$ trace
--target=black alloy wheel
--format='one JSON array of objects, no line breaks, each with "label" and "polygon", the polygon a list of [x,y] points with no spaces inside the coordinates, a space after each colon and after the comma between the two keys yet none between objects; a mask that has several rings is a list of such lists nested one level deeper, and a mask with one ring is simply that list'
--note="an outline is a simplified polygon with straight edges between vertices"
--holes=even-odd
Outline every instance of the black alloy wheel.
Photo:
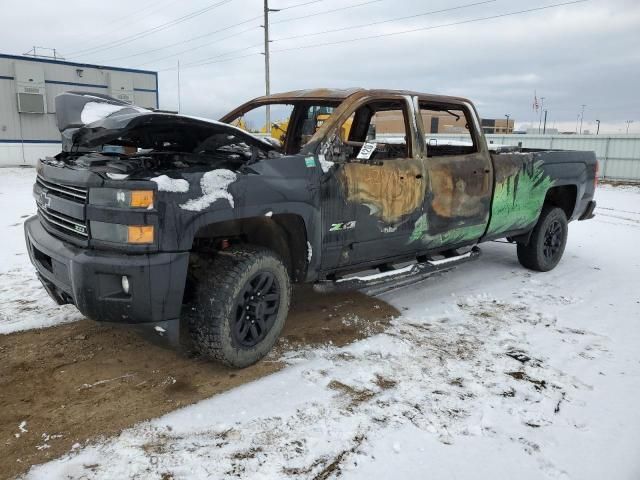
[{"label": "black alloy wheel", "polygon": [[564,252],[568,236],[568,223],[565,211],[561,208],[549,205],[545,205],[541,213],[535,226],[532,230],[527,243],[518,243],[517,248],[518,259],[523,266],[530,269],[543,272],[551,270],[558,264],[562,257]]},{"label": "black alloy wheel", "polygon": [[263,340],[273,326],[279,312],[280,294],[280,286],[277,279],[273,273],[266,271],[260,271],[247,282],[236,300],[235,315],[235,322],[232,332],[233,337],[238,344],[247,347],[253,347]]},{"label": "black alloy wheel", "polygon": [[219,253],[211,259],[195,257],[192,263],[191,272],[194,278],[193,297],[188,313],[191,337],[196,350],[207,357],[236,368],[244,368],[263,358],[273,347],[284,326],[291,299],[291,283],[288,270],[277,254],[267,248],[251,245],[238,245]]},{"label": "black alloy wheel", "polygon": [[543,252],[546,259],[552,261],[560,250],[563,242],[563,230],[560,221],[555,220],[549,224],[545,232]]}]

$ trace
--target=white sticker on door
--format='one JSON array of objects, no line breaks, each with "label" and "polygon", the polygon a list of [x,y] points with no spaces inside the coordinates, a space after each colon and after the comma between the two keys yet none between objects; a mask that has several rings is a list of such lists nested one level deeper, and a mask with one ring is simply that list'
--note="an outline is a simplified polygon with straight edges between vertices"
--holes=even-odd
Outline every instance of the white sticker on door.
[{"label": "white sticker on door", "polygon": [[357,159],[364,160],[368,160],[371,156],[377,147],[377,143],[373,143],[365,142],[361,148],[357,156]]}]

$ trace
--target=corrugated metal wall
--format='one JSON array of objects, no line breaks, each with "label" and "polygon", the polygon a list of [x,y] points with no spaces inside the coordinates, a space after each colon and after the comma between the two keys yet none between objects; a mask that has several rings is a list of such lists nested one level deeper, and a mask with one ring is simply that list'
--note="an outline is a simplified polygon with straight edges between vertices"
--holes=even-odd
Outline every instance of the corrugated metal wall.
[{"label": "corrugated metal wall", "polygon": [[[157,73],[149,71],[114,68],[92,65],[7,55],[0,54],[0,166],[15,165],[34,165],[38,158],[60,152],[60,134],[55,123],[55,97],[64,91],[78,90],[112,95],[113,75],[130,83],[133,91],[133,100],[136,105],[148,108],[158,108]],[[44,88],[46,100],[46,113],[18,113],[16,63],[38,66],[44,73]]]},{"label": "corrugated metal wall", "polygon": [[[613,180],[640,181],[640,135],[505,135],[496,135],[490,134],[485,136],[488,142],[497,145],[521,146],[527,148],[534,148],[568,150],[594,151],[600,163],[600,177]],[[466,140],[465,135],[450,135],[436,134],[428,137],[446,140]]]}]

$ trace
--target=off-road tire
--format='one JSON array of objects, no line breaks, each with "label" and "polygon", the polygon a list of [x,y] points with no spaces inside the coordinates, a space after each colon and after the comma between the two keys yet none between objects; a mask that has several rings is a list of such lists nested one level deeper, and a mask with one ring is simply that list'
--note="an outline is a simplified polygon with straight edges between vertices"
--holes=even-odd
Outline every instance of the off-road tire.
[{"label": "off-road tire", "polygon": [[[541,213],[538,222],[534,228],[528,244],[517,243],[517,253],[518,259],[521,265],[529,269],[544,272],[552,270],[558,264],[564,253],[568,235],[568,224],[565,211],[557,207],[545,206]],[[554,231],[557,235],[553,235]]]},{"label": "off-road tire", "polygon": [[[199,269],[194,298],[189,314],[190,332],[194,346],[199,353],[213,360],[219,361],[231,367],[244,368],[258,361],[266,355],[274,345],[282,330],[288,313],[291,295],[291,286],[288,272],[282,261],[271,251],[265,248],[250,246],[242,246],[221,252]],[[275,316],[265,336],[257,344],[250,346],[244,345],[236,338],[238,334],[232,331],[236,322],[239,306],[252,280],[265,273],[273,278],[273,282],[278,284],[279,305]]]}]

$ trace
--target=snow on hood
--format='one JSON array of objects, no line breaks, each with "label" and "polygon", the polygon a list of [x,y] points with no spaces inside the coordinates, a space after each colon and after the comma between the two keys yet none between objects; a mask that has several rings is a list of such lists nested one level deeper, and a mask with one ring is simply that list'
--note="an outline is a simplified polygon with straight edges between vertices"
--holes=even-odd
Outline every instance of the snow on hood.
[{"label": "snow on hood", "polygon": [[171,178],[166,175],[162,175],[149,179],[158,184],[158,191],[170,192],[177,193],[183,193],[189,191],[189,184],[187,180],[181,179],[175,179]]},{"label": "snow on hood", "polygon": [[201,187],[203,195],[198,198],[190,200],[184,204],[179,205],[183,209],[193,211],[201,211],[208,207],[219,199],[226,199],[232,208],[234,207],[234,199],[227,187],[237,179],[237,174],[227,169],[215,169],[204,174],[201,180]]}]

